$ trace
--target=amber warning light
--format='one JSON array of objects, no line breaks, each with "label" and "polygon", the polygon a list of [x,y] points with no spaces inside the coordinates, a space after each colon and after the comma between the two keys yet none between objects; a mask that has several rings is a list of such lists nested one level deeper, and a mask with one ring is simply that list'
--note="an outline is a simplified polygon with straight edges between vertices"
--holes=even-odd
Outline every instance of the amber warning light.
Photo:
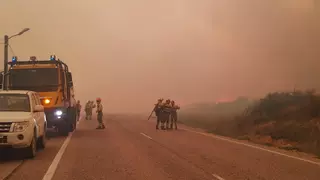
[{"label": "amber warning light", "polygon": [[43,98],[45,99],[42,99],[42,104],[47,105],[51,102],[51,99],[47,98]]}]

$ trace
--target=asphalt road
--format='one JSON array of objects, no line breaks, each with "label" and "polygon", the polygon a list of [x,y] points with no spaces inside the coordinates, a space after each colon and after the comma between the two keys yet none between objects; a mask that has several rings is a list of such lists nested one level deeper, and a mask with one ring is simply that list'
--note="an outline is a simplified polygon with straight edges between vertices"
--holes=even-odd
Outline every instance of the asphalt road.
[{"label": "asphalt road", "polygon": [[305,156],[298,157],[297,154],[255,145],[211,135],[200,131],[185,127],[181,125],[179,130],[167,131],[155,130],[155,122],[132,116],[108,116],[107,121],[107,128],[103,130],[96,130],[96,121],[81,121],[76,132],[66,138],[54,137],[49,140],[47,148],[39,153],[35,159],[22,161],[15,157],[19,155],[4,156],[9,160],[0,160],[0,179],[19,180],[92,180],[105,179],[116,180],[127,179],[140,180],[144,179],[157,180],[173,179],[178,180],[243,180],[247,179],[258,180],[305,180],[318,180],[320,176],[320,163],[315,159]]}]

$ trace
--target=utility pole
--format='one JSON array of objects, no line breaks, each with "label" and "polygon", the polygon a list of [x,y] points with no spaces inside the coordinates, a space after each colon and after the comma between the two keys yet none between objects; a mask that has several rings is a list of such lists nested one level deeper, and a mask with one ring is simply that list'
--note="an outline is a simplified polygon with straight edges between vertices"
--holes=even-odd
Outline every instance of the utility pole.
[{"label": "utility pole", "polygon": [[8,56],[9,36],[5,35],[4,38],[4,65],[3,80],[3,90],[7,90],[7,76],[6,76],[8,72]]},{"label": "utility pole", "polygon": [[4,64],[3,81],[3,90],[8,90],[8,86],[7,88],[8,82],[7,84],[8,80],[7,76],[8,74],[8,53],[9,39],[13,38],[14,37],[19,36],[26,32],[30,30],[29,28],[25,28],[17,34],[10,36],[10,37],[7,35],[4,36]]}]

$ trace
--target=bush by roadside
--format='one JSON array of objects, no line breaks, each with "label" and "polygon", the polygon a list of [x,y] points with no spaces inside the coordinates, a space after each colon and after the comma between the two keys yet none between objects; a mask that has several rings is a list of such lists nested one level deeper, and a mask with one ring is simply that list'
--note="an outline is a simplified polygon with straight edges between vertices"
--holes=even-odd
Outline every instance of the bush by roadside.
[{"label": "bush by roadside", "polygon": [[320,156],[320,96],[315,93],[315,91],[310,90],[306,91],[280,92],[270,93],[263,98],[253,102],[245,98],[240,98],[232,102],[210,105],[199,108],[193,106],[192,110],[187,108],[180,113],[180,121],[187,125],[204,129],[210,132],[221,135],[241,139],[249,140],[258,143],[278,147],[283,149],[303,151],[316,154]]}]

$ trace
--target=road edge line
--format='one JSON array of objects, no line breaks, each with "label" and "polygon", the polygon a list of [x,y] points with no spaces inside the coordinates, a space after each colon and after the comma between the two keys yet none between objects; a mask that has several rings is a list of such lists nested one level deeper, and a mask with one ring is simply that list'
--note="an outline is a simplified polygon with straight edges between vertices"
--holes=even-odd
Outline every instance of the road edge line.
[{"label": "road edge line", "polygon": [[149,139],[151,140],[153,139],[149,136],[141,132],[140,134]]},{"label": "road edge line", "polygon": [[216,174],[212,174],[212,176],[218,180],[223,180],[225,179]]},{"label": "road edge line", "polygon": [[220,137],[213,134],[203,133],[204,132],[199,132],[192,130],[184,128],[179,128],[186,131],[198,134],[205,136],[214,138],[220,140],[226,141],[232,143],[249,147],[263,151],[279,155],[289,158],[302,161],[304,162],[308,162],[308,163],[320,166],[320,162],[318,162],[302,158],[301,158],[286,154],[275,151],[260,147],[246,143],[241,142],[231,139]]}]

